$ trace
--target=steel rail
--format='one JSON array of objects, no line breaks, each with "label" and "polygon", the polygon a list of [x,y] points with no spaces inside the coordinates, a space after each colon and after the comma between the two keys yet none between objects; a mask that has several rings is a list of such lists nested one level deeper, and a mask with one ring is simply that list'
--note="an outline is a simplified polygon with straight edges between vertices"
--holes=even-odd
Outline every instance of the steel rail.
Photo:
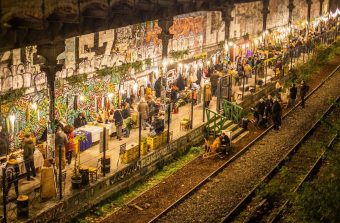
[{"label": "steel rail", "polygon": [[[168,212],[176,207],[189,197],[195,192],[209,181],[233,162],[247,151],[249,150],[249,148],[265,136],[272,128],[273,130],[273,125],[269,127],[262,133],[248,144],[242,149],[223,164],[217,169],[215,171],[205,178],[189,191],[165,209],[159,214],[149,221],[149,223],[155,222],[163,216],[167,214]],[[323,86],[325,82],[329,80],[339,69],[340,65],[338,65],[321,83],[310,92],[307,94],[306,99],[307,100],[319,89]],[[293,111],[301,105],[301,101],[299,101],[294,107],[289,110],[283,115],[282,119],[284,119]]]},{"label": "steel rail", "polygon": [[332,103],[328,108],[322,115],[312,126],[304,135],[284,156],[275,167],[273,167],[271,171],[257,184],[253,187],[243,200],[237,204],[233,210],[220,221],[223,222],[231,222],[240,213],[253,197],[255,197],[256,193],[260,187],[268,182],[276,175],[278,170],[287,162],[286,160],[290,159],[298,150],[303,143],[312,135],[319,126],[321,122],[333,109],[338,101],[339,101],[340,97],[338,97],[335,103]]},{"label": "steel rail", "polygon": [[[303,179],[299,184],[294,190],[293,193],[295,193],[299,191],[304,183],[309,180],[311,180],[312,177],[316,175],[322,164],[326,156],[326,152],[331,149],[337,140],[339,136],[340,135],[336,134],[327,146],[326,148],[314,164],[310,169]],[[277,212],[273,214],[273,215],[268,222],[271,223],[277,222],[278,221],[282,218],[287,207],[289,208],[290,202],[290,200],[288,199],[279,207]]]}]

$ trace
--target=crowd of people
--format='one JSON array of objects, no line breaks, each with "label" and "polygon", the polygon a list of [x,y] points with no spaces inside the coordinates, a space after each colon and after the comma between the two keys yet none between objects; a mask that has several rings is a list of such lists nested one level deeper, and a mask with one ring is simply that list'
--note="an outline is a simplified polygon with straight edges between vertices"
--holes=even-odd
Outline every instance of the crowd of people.
[{"label": "crowd of people", "polygon": [[[282,87],[279,83],[277,86],[280,85],[280,88],[276,87],[275,91],[275,95],[274,99],[270,94],[266,99],[261,98],[258,102],[253,110],[253,115],[255,119],[254,121],[257,127],[264,129],[264,128],[268,127],[272,120],[274,130],[278,130],[281,128],[282,110],[283,110],[282,105],[281,95]],[[291,108],[295,107],[296,102],[298,93],[298,88],[294,82],[289,89],[287,108]],[[306,81],[301,81],[299,88],[299,93],[301,100],[301,107],[305,109],[305,98],[309,90],[309,86],[304,82]]]}]

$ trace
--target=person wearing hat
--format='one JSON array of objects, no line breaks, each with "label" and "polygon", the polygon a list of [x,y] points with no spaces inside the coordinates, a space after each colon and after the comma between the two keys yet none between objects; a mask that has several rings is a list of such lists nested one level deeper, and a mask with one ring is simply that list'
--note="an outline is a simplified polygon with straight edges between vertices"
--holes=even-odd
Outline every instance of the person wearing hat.
[{"label": "person wearing hat", "polygon": [[8,195],[9,192],[13,182],[14,184],[16,196],[17,198],[19,195],[18,185],[19,175],[19,167],[18,162],[15,155],[11,154],[13,155],[10,155],[9,159],[7,162],[5,171],[6,175],[7,187],[5,192],[5,196]]},{"label": "person wearing hat", "polygon": [[31,137],[30,134],[25,134],[24,138],[22,142],[22,148],[24,152],[24,161],[27,174],[27,181],[29,181],[31,180],[30,175],[31,177],[31,172],[33,177],[36,177],[36,174],[34,162],[34,154],[35,146]]}]

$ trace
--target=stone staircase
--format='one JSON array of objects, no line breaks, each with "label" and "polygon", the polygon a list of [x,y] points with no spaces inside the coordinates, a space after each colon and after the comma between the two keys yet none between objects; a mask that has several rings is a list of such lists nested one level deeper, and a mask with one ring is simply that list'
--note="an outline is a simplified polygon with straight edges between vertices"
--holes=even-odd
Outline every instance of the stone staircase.
[{"label": "stone staircase", "polygon": [[[219,132],[221,131],[230,132],[231,139],[232,143],[235,143],[239,141],[249,133],[249,131],[246,131],[237,124],[236,124],[231,120],[226,119],[223,115],[215,113],[216,112],[211,111],[207,111],[208,122],[207,123],[207,131],[212,134],[216,131]],[[208,117],[211,113],[213,116]]]}]

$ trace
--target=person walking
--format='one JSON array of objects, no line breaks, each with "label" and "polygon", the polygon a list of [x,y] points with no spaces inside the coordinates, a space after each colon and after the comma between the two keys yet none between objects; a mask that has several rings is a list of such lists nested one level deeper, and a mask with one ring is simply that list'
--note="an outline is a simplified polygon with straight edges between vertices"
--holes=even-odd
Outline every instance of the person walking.
[{"label": "person walking", "polygon": [[300,89],[301,105],[302,108],[305,108],[305,97],[309,89],[309,86],[306,85],[305,81],[302,80],[301,83]]},{"label": "person walking", "polygon": [[206,107],[209,107],[211,99],[212,99],[212,92],[211,85],[208,83],[204,86],[205,90],[204,100]]},{"label": "person walking", "polygon": [[272,118],[274,126],[274,130],[279,130],[281,127],[281,123],[282,109],[280,104],[277,98],[274,99],[272,114]]},{"label": "person walking", "polygon": [[22,144],[22,147],[24,151],[24,159],[25,167],[27,174],[27,181],[30,181],[31,179],[31,173],[33,177],[36,177],[36,174],[34,162],[34,154],[35,146],[31,137],[30,134],[25,134]]},{"label": "person walking", "polygon": [[148,118],[149,112],[148,104],[146,103],[145,99],[141,99],[141,100],[138,106],[138,112],[140,113],[142,122],[141,124],[144,130],[146,130],[146,122]]},{"label": "person walking", "polygon": [[[65,168],[66,164],[66,152],[65,148],[68,142],[67,136],[66,135],[63,131],[61,127],[62,126],[57,126],[57,130],[55,136],[55,159],[57,167],[58,169],[59,167],[59,162],[61,162],[61,167],[63,169]],[[61,161],[60,161],[59,157],[61,152]]]},{"label": "person walking", "polygon": [[296,100],[297,96],[297,88],[293,82],[291,89],[290,87],[289,92],[289,100],[288,107],[294,107],[295,105]]},{"label": "person walking", "polygon": [[114,112],[114,120],[116,128],[117,138],[118,140],[122,140],[122,134],[123,118],[122,111],[120,109],[116,109]]}]

